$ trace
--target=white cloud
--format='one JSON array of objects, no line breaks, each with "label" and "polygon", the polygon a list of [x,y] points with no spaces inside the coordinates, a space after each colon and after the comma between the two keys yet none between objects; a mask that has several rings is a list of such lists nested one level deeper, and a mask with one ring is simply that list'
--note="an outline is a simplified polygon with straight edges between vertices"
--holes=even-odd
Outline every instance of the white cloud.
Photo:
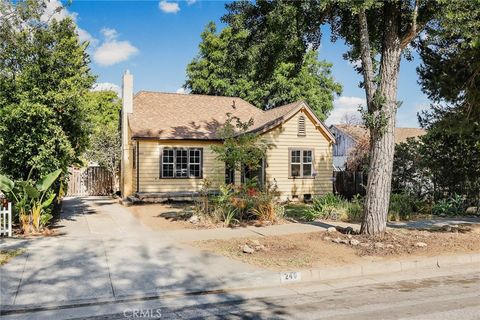
[{"label": "white cloud", "polygon": [[362,118],[358,110],[359,105],[365,106],[367,101],[363,98],[357,97],[342,96],[334,100],[334,108],[329,117],[327,118],[326,123],[329,125],[335,124],[339,124],[346,115],[353,115],[357,117]]},{"label": "white cloud", "polygon": [[165,0],[163,0],[159,2],[159,9],[164,12],[167,13],[176,13],[181,10],[180,9],[179,4],[176,2],[169,2]]},{"label": "white cloud", "polygon": [[105,82],[101,83],[95,83],[92,88],[91,91],[112,91],[116,92],[119,97],[121,93],[121,88],[117,85],[113,83]]},{"label": "white cloud", "polygon": [[188,6],[189,4],[189,6],[192,5],[198,1],[196,0],[186,0]]},{"label": "white cloud", "polygon": [[181,94],[186,94],[190,93],[184,88],[182,87],[178,89],[177,88],[176,93]]},{"label": "white cloud", "polygon": [[103,28],[101,31],[105,38],[104,42],[97,48],[95,50],[93,54],[93,60],[98,64],[102,66],[108,66],[127,60],[132,56],[138,53],[140,51],[128,41],[117,41],[118,33],[115,29]]}]

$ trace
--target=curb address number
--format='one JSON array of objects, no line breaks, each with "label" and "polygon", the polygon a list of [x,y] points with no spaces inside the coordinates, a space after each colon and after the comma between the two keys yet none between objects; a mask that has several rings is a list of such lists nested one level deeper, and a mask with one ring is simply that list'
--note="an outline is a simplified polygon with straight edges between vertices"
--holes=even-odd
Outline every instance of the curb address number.
[{"label": "curb address number", "polygon": [[300,281],[301,279],[301,273],[299,272],[285,272],[281,274],[281,282],[293,282]]}]

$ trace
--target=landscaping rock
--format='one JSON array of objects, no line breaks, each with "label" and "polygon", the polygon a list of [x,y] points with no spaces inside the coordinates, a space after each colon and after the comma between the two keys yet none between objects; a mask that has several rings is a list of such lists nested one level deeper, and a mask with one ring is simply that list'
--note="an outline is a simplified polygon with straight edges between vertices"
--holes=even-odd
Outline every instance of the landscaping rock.
[{"label": "landscaping rock", "polygon": [[326,241],[331,241],[332,238],[327,236],[322,239]]},{"label": "landscaping rock", "polygon": [[444,213],[439,214],[440,217],[444,217],[448,216]]},{"label": "landscaping rock", "polygon": [[479,212],[477,207],[475,207],[471,206],[473,207],[468,207],[465,212],[467,214],[473,214],[471,215],[475,214],[479,213]]},{"label": "landscaping rock", "polygon": [[352,246],[356,246],[360,244],[360,241],[359,241],[355,239],[350,239],[350,243]]},{"label": "landscaping rock", "polygon": [[341,239],[340,242],[341,243],[345,244],[349,244],[349,240],[343,239]]},{"label": "landscaping rock", "polygon": [[336,238],[331,240],[333,241],[331,242],[340,243],[341,241],[341,239],[340,238]]},{"label": "landscaping rock", "polygon": [[335,227],[329,227],[327,230],[327,232],[332,233],[332,232],[336,232],[337,231]]},{"label": "landscaping rock", "polygon": [[384,248],[384,244],[380,242],[376,242],[374,245],[375,248],[380,249]]},{"label": "landscaping rock", "polygon": [[199,221],[200,220],[198,216],[196,215],[192,215],[194,216],[190,217],[188,221],[193,224],[197,224]]},{"label": "landscaping rock", "polygon": [[413,245],[416,247],[427,247],[427,244],[423,242],[417,242]]},{"label": "landscaping rock", "polygon": [[245,244],[243,247],[243,252],[246,253],[251,254],[255,252],[255,250],[247,245]]}]

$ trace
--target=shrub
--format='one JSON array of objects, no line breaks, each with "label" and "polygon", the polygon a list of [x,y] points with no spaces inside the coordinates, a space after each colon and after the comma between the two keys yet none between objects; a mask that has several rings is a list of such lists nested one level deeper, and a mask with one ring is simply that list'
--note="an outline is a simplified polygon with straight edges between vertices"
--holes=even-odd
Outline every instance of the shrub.
[{"label": "shrub", "polygon": [[284,209],[282,205],[277,202],[278,193],[275,188],[268,188],[262,189],[258,188],[256,180],[252,179],[241,185],[223,185],[219,187],[218,195],[207,197],[204,191],[200,193],[202,197],[196,207],[197,212],[216,222],[222,220],[227,227],[244,220],[257,219],[263,221],[275,222],[284,215]]},{"label": "shrub", "polygon": [[390,198],[389,215],[389,219],[397,221],[410,219],[413,215],[421,213],[426,213],[423,208],[426,208],[424,201],[418,198],[414,195],[409,193],[392,193]]},{"label": "shrub", "polygon": [[319,218],[323,219],[338,220],[343,217],[346,217],[347,215],[348,202],[343,198],[341,196],[337,196],[331,193],[326,194],[318,197],[314,197],[312,205],[305,213],[305,220],[311,221]]},{"label": "shrub", "polygon": [[444,214],[447,215],[459,215],[463,213],[465,209],[465,199],[462,195],[454,194],[454,196],[444,199],[442,199],[435,203],[432,208],[432,213],[436,215]]},{"label": "shrub", "polygon": [[363,216],[363,200],[361,196],[357,194],[353,198],[349,204],[348,202],[347,212],[347,216],[345,220],[349,222],[358,222],[362,220]]}]

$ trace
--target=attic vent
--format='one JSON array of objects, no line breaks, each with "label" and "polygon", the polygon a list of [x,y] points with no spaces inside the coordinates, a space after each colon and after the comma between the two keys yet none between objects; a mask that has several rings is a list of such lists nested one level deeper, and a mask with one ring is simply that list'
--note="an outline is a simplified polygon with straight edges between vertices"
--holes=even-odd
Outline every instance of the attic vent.
[{"label": "attic vent", "polygon": [[304,136],[306,135],[305,126],[305,118],[303,115],[298,118],[298,136]]}]

